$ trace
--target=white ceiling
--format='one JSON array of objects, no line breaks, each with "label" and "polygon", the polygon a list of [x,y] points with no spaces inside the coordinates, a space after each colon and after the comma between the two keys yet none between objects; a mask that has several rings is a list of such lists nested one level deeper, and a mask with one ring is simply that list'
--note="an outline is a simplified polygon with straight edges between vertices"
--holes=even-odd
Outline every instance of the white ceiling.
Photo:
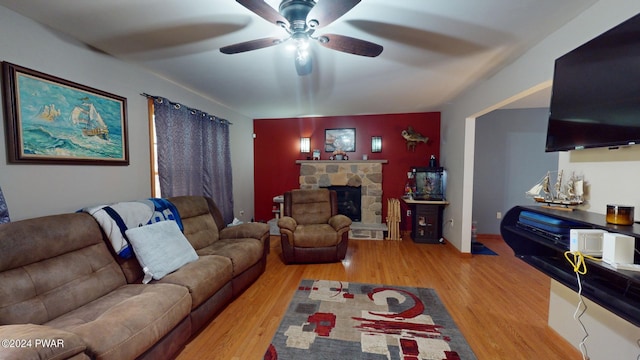
[{"label": "white ceiling", "polygon": [[[219,48],[235,43],[271,36],[286,36],[284,30],[267,22],[232,0],[1,0],[0,4],[104,52],[146,68],[251,118],[259,118],[437,111],[475,82],[491,76],[546,36],[597,1],[590,0],[364,0],[349,12],[315,34],[334,33],[354,37],[382,45],[385,49],[379,57],[371,58],[342,53],[313,44],[314,68],[312,74],[302,77],[296,74],[292,54],[282,45],[231,55],[220,54]],[[549,106],[547,94],[525,106]],[[277,9],[280,0],[266,0],[268,4]],[[139,89],[151,93],[154,89]]]}]

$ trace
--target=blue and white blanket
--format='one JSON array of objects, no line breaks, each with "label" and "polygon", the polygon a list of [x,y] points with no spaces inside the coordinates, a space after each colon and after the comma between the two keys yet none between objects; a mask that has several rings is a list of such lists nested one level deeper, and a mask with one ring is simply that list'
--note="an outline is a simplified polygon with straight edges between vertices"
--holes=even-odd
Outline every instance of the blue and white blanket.
[{"label": "blue and white blanket", "polygon": [[8,208],[4,197],[2,191],[1,187],[0,189],[0,224],[10,222],[10,218]]},{"label": "blue and white blanket", "polygon": [[81,210],[93,216],[99,224],[107,236],[114,251],[121,257],[127,259],[133,256],[131,247],[125,233],[127,229],[141,226],[167,220],[175,220],[182,232],[183,226],[178,212],[175,206],[168,200],[161,198],[151,198],[149,199],[141,200],[88,207]]}]

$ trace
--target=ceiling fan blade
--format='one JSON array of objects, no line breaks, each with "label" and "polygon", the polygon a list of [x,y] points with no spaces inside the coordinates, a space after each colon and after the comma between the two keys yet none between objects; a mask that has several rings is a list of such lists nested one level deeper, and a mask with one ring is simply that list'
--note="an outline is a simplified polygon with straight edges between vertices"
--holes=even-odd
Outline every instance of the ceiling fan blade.
[{"label": "ceiling fan blade", "polygon": [[220,52],[227,54],[235,54],[268,47],[280,44],[284,41],[280,38],[274,37],[268,37],[235,44],[227,46],[220,48]]},{"label": "ceiling fan blade", "polygon": [[312,28],[320,28],[325,27],[346,13],[358,4],[362,0],[318,0],[316,5],[311,9],[307,17],[307,21]]},{"label": "ceiling fan blade", "polygon": [[318,38],[320,44],[325,47],[335,50],[357,55],[371,57],[375,57],[381,54],[383,50],[382,46],[371,42],[342,35],[332,34],[324,34]]},{"label": "ceiling fan blade", "polygon": [[279,26],[283,26],[288,27],[288,23],[287,19],[283,17],[280,13],[269,5],[263,0],[235,0],[249,10],[253,12],[269,22],[275,24]]}]

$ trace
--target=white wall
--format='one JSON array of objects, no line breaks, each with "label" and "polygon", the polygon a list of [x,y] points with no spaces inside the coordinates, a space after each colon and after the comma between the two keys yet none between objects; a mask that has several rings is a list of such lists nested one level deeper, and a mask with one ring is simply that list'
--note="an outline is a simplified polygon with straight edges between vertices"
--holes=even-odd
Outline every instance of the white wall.
[{"label": "white wall", "polygon": [[[532,48],[520,58],[498,73],[455,99],[442,111],[441,150],[441,162],[449,171],[448,196],[450,204],[445,210],[444,219],[453,218],[455,227],[447,230],[445,237],[463,252],[468,252],[470,245],[470,235],[473,183],[472,179],[473,169],[473,143],[475,118],[495,109],[497,105],[517,94],[544,83],[552,79],[554,59],[640,12],[640,2],[625,0],[601,0]],[[615,155],[601,155],[604,150],[590,151],[577,155],[573,152],[560,155],[559,168],[571,171],[583,172],[589,183],[591,211],[602,213],[606,210],[606,203],[619,202],[637,205],[638,192],[633,190],[632,181],[640,176],[640,157],[622,155],[628,151],[634,153],[637,149],[624,149]],[[591,359],[610,359],[617,349],[605,338],[591,337],[589,346],[609,354],[605,357],[591,357]],[[594,333],[606,331],[606,322],[589,323]],[[551,303],[549,319],[566,314],[557,312],[559,307]],[[635,346],[635,342],[618,336],[616,342],[621,341],[628,348]],[[555,329],[572,341],[559,327]],[[552,288],[552,301],[558,297]],[[607,160],[594,160],[603,157]],[[575,158],[582,158],[579,163]]]},{"label": "white wall", "polygon": [[525,204],[533,205],[534,201],[524,194],[549,171],[555,170],[558,165],[558,153],[548,153],[544,152],[549,108],[509,109],[494,111],[478,118],[476,122],[475,150],[473,186],[473,219],[477,224],[478,234],[500,234],[500,220],[497,216],[498,212],[504,214],[514,206]]},{"label": "white wall", "polygon": [[[144,198],[151,195],[147,99],[139,94],[144,92],[164,97],[227,119],[233,123],[230,129],[234,184],[235,213],[245,210],[245,220],[249,220],[253,214],[253,179],[252,120],[146,71],[97,52],[64,36],[40,25],[4,7],[0,7],[0,60],[16,64],[111,93],[127,97],[130,166],[33,165],[7,164],[5,128],[0,129],[0,183],[13,221],[38,216],[73,211],[88,205]],[[3,112],[0,120],[5,121]]]},{"label": "white wall", "polygon": [[634,189],[637,185],[640,174],[640,145],[634,145],[613,150],[603,149],[590,149],[560,153],[559,162],[559,168],[564,170],[565,174],[573,172],[584,175],[586,183],[586,202],[581,208],[595,213],[606,214],[606,204],[630,205],[635,207],[635,220],[640,219],[640,192]]}]

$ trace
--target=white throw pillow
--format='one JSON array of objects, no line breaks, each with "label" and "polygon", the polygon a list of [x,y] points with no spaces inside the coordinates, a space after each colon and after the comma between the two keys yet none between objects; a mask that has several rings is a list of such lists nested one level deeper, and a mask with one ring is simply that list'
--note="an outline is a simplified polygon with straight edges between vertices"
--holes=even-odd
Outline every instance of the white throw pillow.
[{"label": "white throw pillow", "polygon": [[135,255],[143,269],[145,274],[143,283],[148,283],[152,278],[157,280],[187,264],[198,259],[198,256],[194,249],[180,230],[176,222],[171,220],[169,221],[163,221],[135,228],[127,229],[126,234],[133,248]]}]

